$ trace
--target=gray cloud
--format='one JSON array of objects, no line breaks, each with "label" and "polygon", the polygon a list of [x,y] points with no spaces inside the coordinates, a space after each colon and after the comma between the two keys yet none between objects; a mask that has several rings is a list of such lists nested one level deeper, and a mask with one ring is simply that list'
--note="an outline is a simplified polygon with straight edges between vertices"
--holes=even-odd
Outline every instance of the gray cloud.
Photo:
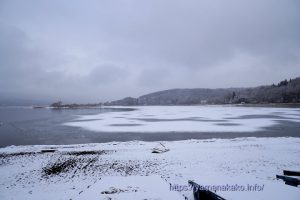
[{"label": "gray cloud", "polygon": [[163,89],[185,87],[244,87],[277,82],[285,78],[300,76],[300,3],[296,0],[263,1],[257,0],[234,0],[224,1],[218,0],[184,1],[180,0],[166,1],[139,1],[135,0],[117,1],[49,1],[11,1],[0,1],[0,92],[9,95],[40,99],[60,99],[70,101],[100,101],[116,99],[126,96],[137,96],[150,92]]},{"label": "gray cloud", "polygon": [[117,83],[123,84],[119,82],[127,81],[126,80],[129,75],[129,73],[126,69],[113,65],[109,64],[105,64],[97,67],[92,70],[87,78],[89,80],[90,80],[93,85],[99,85],[97,84],[108,86],[106,85]]}]

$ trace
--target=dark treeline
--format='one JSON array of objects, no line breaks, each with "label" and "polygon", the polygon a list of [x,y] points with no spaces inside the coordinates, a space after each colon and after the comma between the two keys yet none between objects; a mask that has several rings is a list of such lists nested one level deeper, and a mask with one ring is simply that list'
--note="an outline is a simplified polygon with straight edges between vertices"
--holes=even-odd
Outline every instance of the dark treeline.
[{"label": "dark treeline", "polygon": [[182,105],[205,104],[237,104],[242,103],[257,104],[280,103],[300,103],[300,77],[288,80],[284,80],[276,84],[266,86],[262,86],[249,88],[239,88],[217,89],[205,89],[201,88],[195,89],[174,89],[162,91],[157,92],[141,96],[137,98],[128,97],[121,100],[114,101],[105,103],[105,105],[174,105]]},{"label": "dark treeline", "polygon": [[64,104],[60,101],[53,103],[49,106],[52,108],[74,108],[72,109],[79,108],[85,108],[94,107],[98,107],[102,105],[101,103],[89,104]]}]

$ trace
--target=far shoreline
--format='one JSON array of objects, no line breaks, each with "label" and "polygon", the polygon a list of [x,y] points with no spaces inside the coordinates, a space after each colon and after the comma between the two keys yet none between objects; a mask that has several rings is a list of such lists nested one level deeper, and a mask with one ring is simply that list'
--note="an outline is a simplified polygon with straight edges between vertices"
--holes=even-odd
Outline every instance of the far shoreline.
[{"label": "far shoreline", "polygon": [[[72,106],[69,106],[69,104],[58,106],[34,106],[36,105],[28,106],[34,109],[48,108],[49,109],[99,109],[104,108],[123,107],[145,107],[150,106],[148,107],[155,106],[228,106],[247,107],[274,107],[279,108],[277,107],[290,108],[300,108],[300,103],[270,103],[260,104],[247,103],[243,104],[180,104],[160,105],[161,104],[153,105],[102,105],[92,106],[89,104],[72,104]],[[10,106],[0,106],[3,107],[12,107]],[[16,106],[11,106],[14,107]]]}]

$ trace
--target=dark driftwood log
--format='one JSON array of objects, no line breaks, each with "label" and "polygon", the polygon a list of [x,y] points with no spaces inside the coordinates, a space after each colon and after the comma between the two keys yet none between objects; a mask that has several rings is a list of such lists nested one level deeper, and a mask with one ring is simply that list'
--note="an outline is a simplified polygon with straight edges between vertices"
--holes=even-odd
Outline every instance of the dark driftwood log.
[{"label": "dark driftwood log", "polygon": [[41,153],[52,153],[56,151],[55,149],[45,149],[41,150]]},{"label": "dark driftwood log", "polygon": [[193,181],[190,181],[189,179],[188,184],[192,186],[193,190],[194,199],[197,200],[227,200],[223,198],[214,193],[209,190],[203,190],[203,187],[202,187]]},{"label": "dark driftwood log", "polygon": [[287,176],[300,176],[300,171],[293,171],[287,170],[283,170],[283,174]]},{"label": "dark driftwood log", "polygon": [[293,186],[298,187],[296,186],[300,185],[300,179],[295,178],[293,177],[278,175],[276,175],[277,180],[278,179],[281,179],[286,182],[284,183],[291,186]]}]

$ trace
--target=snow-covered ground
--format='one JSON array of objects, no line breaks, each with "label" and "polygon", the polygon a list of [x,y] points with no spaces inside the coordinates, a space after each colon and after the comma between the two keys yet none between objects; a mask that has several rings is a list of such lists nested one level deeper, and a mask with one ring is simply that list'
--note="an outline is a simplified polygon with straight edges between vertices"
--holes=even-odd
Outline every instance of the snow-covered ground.
[{"label": "snow-covered ground", "polygon": [[[116,142],[96,144],[49,146],[12,146],[0,149],[0,200],[14,199],[97,199],[184,199],[183,195],[193,200],[192,193],[187,186],[187,180],[193,180],[204,186],[228,185],[232,186],[237,185],[246,187],[250,185],[257,191],[217,191],[218,194],[228,199],[273,199],[280,199],[298,200],[300,196],[300,188],[285,185],[282,181],[275,178],[276,174],[281,174],[283,169],[300,170],[300,138],[249,138],[227,139],[191,140],[168,142],[162,143],[171,150],[161,154],[151,154],[151,149],[157,146],[159,142],[143,142],[139,141],[125,142]],[[46,149],[55,150],[55,152],[41,153]],[[184,191],[175,191],[184,189]]]},{"label": "snow-covered ground", "polygon": [[266,108],[248,107],[226,106],[142,106],[138,107],[129,107],[137,110],[131,111],[113,112],[103,113],[96,115],[90,115],[80,116],[74,121],[63,124],[65,125],[84,128],[92,131],[107,132],[161,132],[244,132],[258,131],[276,124],[280,121],[285,121],[300,122],[300,109],[292,108]]}]

